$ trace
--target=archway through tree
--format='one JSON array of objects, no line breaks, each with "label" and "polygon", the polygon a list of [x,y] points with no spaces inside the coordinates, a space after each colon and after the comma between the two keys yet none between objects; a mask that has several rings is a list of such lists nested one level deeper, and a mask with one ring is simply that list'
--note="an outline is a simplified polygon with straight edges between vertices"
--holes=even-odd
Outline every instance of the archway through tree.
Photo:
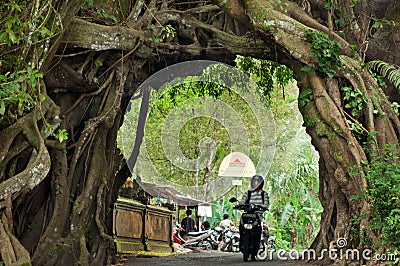
[{"label": "archway through tree", "polygon": [[[321,209],[318,198],[318,175],[317,154],[312,148],[309,137],[302,126],[303,122],[298,107],[298,89],[293,80],[291,71],[279,64],[238,56],[236,60],[236,69],[216,62],[208,61],[190,61],[171,66],[151,77],[145,84],[151,84],[148,89],[159,92],[148,98],[153,99],[149,104],[148,115],[141,112],[143,105],[140,100],[134,99],[121,127],[118,144],[128,162],[134,147],[137,125],[145,122],[139,117],[147,117],[143,140],[138,160],[135,165],[131,165],[132,178],[144,186],[144,190],[157,199],[157,204],[160,204],[158,191],[154,190],[154,185],[167,189],[171,188],[187,197],[214,204],[215,217],[207,218],[218,223],[222,218],[224,208],[234,216],[231,204],[227,203],[227,199],[235,195],[232,184],[234,177],[229,175],[224,177],[219,176],[218,168],[225,156],[232,151],[240,151],[248,154],[256,166],[257,173],[266,176],[265,189],[270,195],[271,205],[267,220],[272,234],[278,233],[277,241],[286,249],[297,247],[308,248],[315,236],[314,232],[318,231]],[[123,194],[131,198],[142,200],[141,193],[124,188]],[[241,178],[240,196],[245,192],[249,184],[248,178]],[[250,82],[246,74],[252,74],[254,81]],[[167,193],[163,193],[167,200],[171,196]],[[147,85],[140,86],[144,89]]]}]

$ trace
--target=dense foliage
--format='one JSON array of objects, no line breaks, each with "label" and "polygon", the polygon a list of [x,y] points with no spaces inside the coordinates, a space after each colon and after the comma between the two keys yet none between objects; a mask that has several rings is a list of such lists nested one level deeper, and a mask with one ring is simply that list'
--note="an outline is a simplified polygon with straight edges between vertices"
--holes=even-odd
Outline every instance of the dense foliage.
[{"label": "dense foliage", "polygon": [[43,74],[40,69],[43,62],[43,58],[34,56],[33,51],[44,48],[37,48],[46,45],[53,33],[46,27],[48,22],[52,19],[41,12],[38,5],[32,10],[29,9],[29,4],[10,0],[6,0],[0,8],[1,17],[0,36],[0,129],[6,127],[31,110],[38,103],[44,99],[40,97],[45,89],[43,82]]},{"label": "dense foliage", "polygon": [[[372,157],[369,161],[365,161],[361,168],[355,167],[352,174],[357,177],[359,170],[363,170],[368,184],[367,189],[361,196],[366,198],[372,205],[372,218],[370,222],[370,229],[380,234],[380,239],[386,248],[385,252],[395,254],[400,254],[400,241],[398,237],[400,234],[400,196],[399,192],[400,182],[400,167],[399,144],[387,145],[383,154]],[[366,234],[365,241],[375,249],[379,249],[379,245],[369,236],[368,232],[362,232]],[[363,219],[363,215],[355,218],[358,219]]]}]

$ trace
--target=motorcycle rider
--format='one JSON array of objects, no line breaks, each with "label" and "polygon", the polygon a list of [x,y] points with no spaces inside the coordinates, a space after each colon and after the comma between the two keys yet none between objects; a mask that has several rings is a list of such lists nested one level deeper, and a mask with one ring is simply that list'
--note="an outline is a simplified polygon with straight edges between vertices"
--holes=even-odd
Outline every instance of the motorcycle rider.
[{"label": "motorcycle rider", "polygon": [[244,193],[241,199],[240,204],[246,204],[261,205],[266,209],[264,210],[268,210],[269,206],[269,196],[267,192],[263,190],[264,182],[264,177],[259,174],[255,174],[251,179],[250,187],[249,188],[247,192],[248,193]]},{"label": "motorcycle rider", "polygon": [[211,229],[210,228],[210,224],[207,220],[203,222],[201,226],[201,230],[203,231]]},{"label": "motorcycle rider", "polygon": [[[258,212],[260,219],[263,223],[264,219],[262,213],[269,209],[269,196],[267,192],[263,190],[264,182],[264,177],[258,173],[251,177],[250,186],[247,192],[243,194],[243,195],[240,201],[239,205],[247,204],[256,205],[260,205],[262,206],[264,210],[259,212]],[[261,239],[261,231],[258,238],[257,244],[258,243],[259,243]],[[251,259],[255,261],[255,255],[251,253]],[[241,230],[240,232],[240,240],[244,239],[243,238]],[[242,243],[240,243],[240,248],[242,248]],[[263,226],[260,227],[263,228]]]},{"label": "motorcycle rider", "polygon": [[229,219],[229,216],[226,212],[223,216],[223,220],[221,222],[220,220],[219,226],[223,228],[227,228],[231,226],[235,226],[234,225],[233,221]]}]

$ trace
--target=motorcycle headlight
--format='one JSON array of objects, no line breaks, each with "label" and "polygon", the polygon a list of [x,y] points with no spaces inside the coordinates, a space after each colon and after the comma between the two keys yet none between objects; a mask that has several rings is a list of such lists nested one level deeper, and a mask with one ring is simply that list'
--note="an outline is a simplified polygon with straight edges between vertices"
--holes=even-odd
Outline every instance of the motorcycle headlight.
[{"label": "motorcycle headlight", "polygon": [[251,224],[244,224],[244,228],[247,229],[252,229],[253,225]]}]

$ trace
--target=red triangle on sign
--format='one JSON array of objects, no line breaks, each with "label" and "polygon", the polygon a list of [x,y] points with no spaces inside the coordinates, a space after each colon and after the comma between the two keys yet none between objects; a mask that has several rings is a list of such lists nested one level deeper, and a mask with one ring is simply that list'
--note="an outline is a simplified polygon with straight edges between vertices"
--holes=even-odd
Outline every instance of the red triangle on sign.
[{"label": "red triangle on sign", "polygon": [[241,161],[237,158],[232,162],[236,163],[240,163]]}]

